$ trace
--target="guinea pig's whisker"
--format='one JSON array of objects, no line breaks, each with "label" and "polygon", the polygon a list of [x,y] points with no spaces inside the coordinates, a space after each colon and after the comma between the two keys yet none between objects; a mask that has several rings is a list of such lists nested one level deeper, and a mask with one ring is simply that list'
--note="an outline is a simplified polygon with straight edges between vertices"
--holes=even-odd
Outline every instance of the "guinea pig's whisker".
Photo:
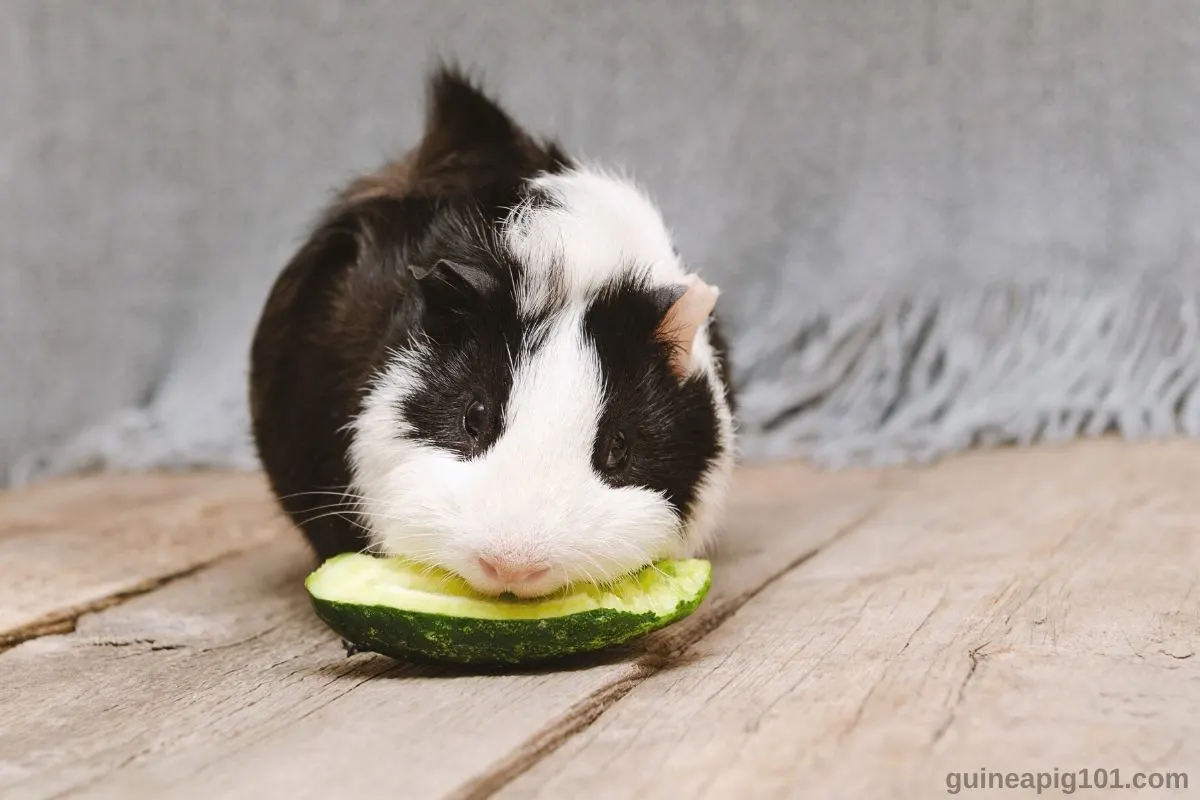
[{"label": "guinea pig's whisker", "polygon": [[[586,566],[581,565],[576,568],[582,573],[586,583],[595,584],[596,582],[595,578]],[[576,582],[575,581],[568,582],[572,585]]]},{"label": "guinea pig's whisker", "polygon": [[326,518],[335,517],[339,517],[344,519],[351,524],[359,528],[364,532],[370,532],[352,513],[342,510],[334,510],[304,519],[298,524],[303,525],[308,525]]},{"label": "guinea pig's whisker", "polygon": [[419,573],[422,577],[432,574],[436,569],[436,567],[426,555],[419,555],[413,558],[415,560],[422,563],[422,567]]},{"label": "guinea pig's whisker", "polygon": [[603,556],[618,566],[618,572],[622,571],[620,562],[604,554],[590,553],[578,547],[571,547],[572,556],[586,560],[600,573],[601,577],[597,578],[588,567],[580,565],[579,570],[586,576],[587,582],[605,589],[615,583],[615,578],[611,577],[610,570],[604,568],[602,564],[596,559],[598,555]]},{"label": "guinea pig's whisker", "polygon": [[422,567],[419,574],[424,578],[439,570],[444,570],[458,577],[463,578],[454,570],[439,566],[436,562],[437,551],[432,550],[409,557],[419,563],[423,566]]},{"label": "guinea pig's whisker", "polygon": [[310,516],[304,521],[314,521],[321,518],[326,515],[334,515],[343,514],[349,516],[356,516],[366,514],[361,509],[337,504],[327,504],[329,505],[320,506],[309,509]]},{"label": "guinea pig's whisker", "polygon": [[671,576],[655,564],[651,563],[649,566],[656,572],[665,578],[670,579]]},{"label": "guinea pig's whisker", "polygon": [[[328,512],[328,515],[335,515],[341,513],[357,515],[364,518],[375,519],[391,522],[404,523],[407,519],[387,514],[368,510],[361,504],[355,504],[351,505],[335,503],[331,503],[309,509],[313,512]],[[320,515],[308,520],[313,521],[322,517]]]},{"label": "guinea pig's whisker", "polygon": [[[587,566],[581,566],[580,568],[589,583],[598,585],[602,585],[600,580],[592,572]],[[579,555],[583,555],[591,565],[595,567],[602,576],[606,575],[606,571],[599,562],[588,554],[580,552]]]},{"label": "guinea pig's whisker", "polygon": [[301,491],[283,495],[280,497],[290,497],[308,494],[335,493],[341,494],[350,489],[348,485],[339,486],[335,485],[333,486],[318,486],[313,489]]},{"label": "guinea pig's whisker", "polygon": [[619,569],[623,568],[622,563],[614,557],[606,553],[588,553],[581,550],[580,549],[579,554],[584,556],[596,564],[596,558],[602,558],[610,562]]},{"label": "guinea pig's whisker", "polygon": [[321,518],[326,515],[353,514],[356,509],[334,504],[321,506],[309,509],[309,516],[305,518],[305,522]]},{"label": "guinea pig's whisker", "polygon": [[[604,559],[612,564],[618,577],[629,572],[628,564],[606,553],[580,553],[593,560],[598,557]],[[644,555],[642,549],[638,548],[634,551],[637,553],[639,561],[644,560]],[[614,583],[617,577],[609,579],[609,583]],[[612,570],[603,570],[607,574]]]},{"label": "guinea pig's whisker", "polygon": [[356,512],[362,510],[355,504],[348,504],[339,502],[314,506],[308,509],[309,513],[331,510],[353,511]]},{"label": "guinea pig's whisker", "polygon": [[351,513],[365,517],[388,519],[395,521],[403,521],[399,518],[373,511],[368,508],[366,503],[360,502],[335,502],[314,506],[307,510],[311,512],[318,512],[325,511]]},{"label": "guinea pig's whisker", "polygon": [[367,499],[364,496],[353,493],[347,488],[343,490],[317,490],[297,492],[289,494],[281,495],[279,499],[283,500],[307,497],[330,496],[334,497],[361,500]]}]

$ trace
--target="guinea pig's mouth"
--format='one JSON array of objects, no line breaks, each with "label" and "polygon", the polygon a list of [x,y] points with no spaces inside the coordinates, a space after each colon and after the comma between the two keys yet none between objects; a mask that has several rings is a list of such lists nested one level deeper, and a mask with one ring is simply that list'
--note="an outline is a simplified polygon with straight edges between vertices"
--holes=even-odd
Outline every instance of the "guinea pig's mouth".
[{"label": "guinea pig's mouth", "polygon": [[483,570],[472,570],[473,574],[459,574],[473,590],[484,596],[508,600],[531,600],[542,598],[568,588],[571,582],[558,570],[546,570],[534,576],[517,579],[508,579],[483,573]]},{"label": "guinea pig's mouth", "polygon": [[471,582],[472,588],[480,594],[485,596],[508,601],[527,600],[535,600],[547,597],[570,588],[570,583],[563,581],[559,581],[540,586],[524,586],[484,587]]},{"label": "guinea pig's mouth", "polygon": [[563,570],[552,570],[536,580],[511,583],[468,576],[457,573],[474,591],[483,596],[508,601],[530,601],[568,593],[579,587],[588,586],[606,589],[629,575],[641,569],[644,565],[617,575],[598,578],[582,578],[570,579]]}]

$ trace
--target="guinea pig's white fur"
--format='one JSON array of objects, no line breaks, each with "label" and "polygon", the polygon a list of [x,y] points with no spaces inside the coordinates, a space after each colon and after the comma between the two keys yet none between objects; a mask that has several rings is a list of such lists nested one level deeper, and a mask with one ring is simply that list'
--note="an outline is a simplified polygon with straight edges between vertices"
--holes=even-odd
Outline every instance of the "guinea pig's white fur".
[{"label": "guinea pig's white fur", "polygon": [[[609,487],[592,469],[591,455],[602,410],[605,386],[597,354],[584,335],[583,317],[590,299],[636,263],[648,269],[651,284],[665,287],[694,281],[680,261],[658,208],[641,188],[627,178],[590,166],[576,166],[562,173],[537,175],[531,182],[555,203],[517,204],[503,225],[502,240],[524,267],[516,298],[523,312],[545,309],[551,295],[568,296],[545,321],[545,344],[531,357],[514,364],[513,382],[498,441],[480,457],[466,461],[443,449],[414,440],[401,410],[403,400],[417,389],[416,367],[430,356],[420,339],[392,353],[387,366],[369,387],[359,415],[350,423],[351,490],[376,550],[450,568],[482,591],[537,595],[577,581],[609,581],[657,559],[703,554],[721,518],[734,460],[734,425],[706,323],[697,328],[687,369],[702,374],[715,400],[721,448],[701,479],[686,519],[680,519],[662,494],[645,487]],[[534,580],[510,586],[484,571],[480,557],[547,570]]]}]

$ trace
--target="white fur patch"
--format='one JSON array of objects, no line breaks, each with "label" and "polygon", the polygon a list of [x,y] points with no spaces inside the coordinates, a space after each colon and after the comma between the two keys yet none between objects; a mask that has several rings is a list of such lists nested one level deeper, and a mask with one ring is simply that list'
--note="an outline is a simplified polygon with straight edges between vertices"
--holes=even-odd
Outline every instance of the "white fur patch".
[{"label": "white fur patch", "polygon": [[518,299],[521,310],[528,313],[544,306],[557,279],[562,279],[570,302],[582,302],[632,268],[647,270],[652,283],[665,286],[683,280],[685,273],[658,208],[641,188],[631,181],[593,167],[586,167],[560,174],[543,174],[532,180],[531,185],[554,199],[556,206],[522,204],[513,210],[505,227],[505,243],[526,268]]}]

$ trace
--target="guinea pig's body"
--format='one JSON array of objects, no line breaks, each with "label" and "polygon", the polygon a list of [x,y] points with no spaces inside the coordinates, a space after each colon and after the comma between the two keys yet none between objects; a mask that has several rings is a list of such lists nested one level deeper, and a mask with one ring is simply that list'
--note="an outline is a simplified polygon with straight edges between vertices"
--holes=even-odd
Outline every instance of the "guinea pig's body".
[{"label": "guinea pig's body", "polygon": [[554,142],[534,140],[457,71],[442,68],[432,76],[424,137],[405,157],[348,185],[273,286],[256,333],[251,354],[251,409],[256,446],[275,495],[321,558],[366,548],[452,569],[482,592],[535,596],[578,580],[606,581],[658,559],[701,552],[719,522],[734,459],[733,402],[722,339],[713,313],[718,291],[684,268],[656,207],[637,186],[615,175],[574,162]]}]

